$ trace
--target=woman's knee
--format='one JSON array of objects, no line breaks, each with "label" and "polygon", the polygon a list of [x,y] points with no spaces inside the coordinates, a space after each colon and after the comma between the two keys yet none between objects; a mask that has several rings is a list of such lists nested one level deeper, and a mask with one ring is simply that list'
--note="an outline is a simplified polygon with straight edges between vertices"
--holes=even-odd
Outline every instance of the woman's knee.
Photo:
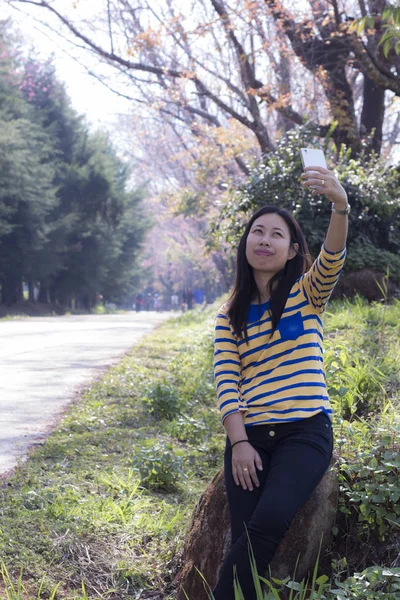
[{"label": "woman's knee", "polygon": [[266,515],[261,516],[256,514],[254,516],[248,523],[247,530],[250,541],[258,547],[273,544],[278,544],[285,534],[290,525],[290,520],[279,511],[275,511],[271,511]]}]

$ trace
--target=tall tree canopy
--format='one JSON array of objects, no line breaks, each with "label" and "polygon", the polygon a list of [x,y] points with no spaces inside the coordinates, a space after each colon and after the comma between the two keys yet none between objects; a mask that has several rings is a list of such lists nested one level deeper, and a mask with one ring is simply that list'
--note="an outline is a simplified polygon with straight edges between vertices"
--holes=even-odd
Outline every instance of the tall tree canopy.
[{"label": "tall tree canopy", "polygon": [[98,293],[115,302],[126,299],[131,295],[138,268],[138,256],[148,224],[141,205],[143,191],[129,189],[130,171],[103,133],[90,133],[84,121],[72,107],[63,85],[58,80],[51,60],[42,62],[34,58],[24,60],[16,51],[5,23],[0,25],[0,301],[10,304],[23,299],[23,283],[28,284],[31,301],[35,298],[34,289],[39,290],[39,298],[44,301],[52,300],[68,307],[74,302],[89,307],[95,303]]}]

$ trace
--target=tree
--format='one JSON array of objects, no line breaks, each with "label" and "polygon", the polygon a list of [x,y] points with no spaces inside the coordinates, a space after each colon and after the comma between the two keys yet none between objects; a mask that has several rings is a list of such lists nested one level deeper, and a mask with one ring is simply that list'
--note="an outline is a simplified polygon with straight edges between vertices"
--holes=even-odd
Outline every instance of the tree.
[{"label": "tree", "polygon": [[22,299],[22,279],[39,277],[40,270],[37,257],[47,242],[48,230],[47,217],[57,204],[54,183],[55,166],[51,140],[42,127],[33,121],[29,104],[22,97],[19,90],[21,80],[16,71],[16,66],[11,47],[5,40],[5,27],[0,38],[0,214],[0,280],[2,301],[9,304]]},{"label": "tree", "polygon": [[232,263],[228,268],[226,264],[222,265],[222,260],[218,251],[208,252],[205,243],[205,230],[208,226],[205,220],[185,218],[181,215],[173,217],[167,209],[161,210],[154,200],[154,208],[152,220],[153,227],[147,236],[145,245],[147,250],[144,254],[144,264],[153,271],[150,283],[152,289],[164,295],[169,303],[172,294],[179,294],[186,288],[203,289],[207,301],[212,301],[226,290],[232,282]]},{"label": "tree", "polygon": [[108,138],[103,134],[89,134],[83,119],[72,108],[64,87],[57,79],[52,61],[41,62],[32,56],[27,60],[14,58],[15,51],[4,28],[0,44],[0,271],[1,301],[11,304],[23,299],[22,284],[28,283],[30,301],[34,300],[34,288],[40,286],[39,300],[54,301],[68,307],[73,303],[90,308],[95,302],[98,294],[105,290],[116,301],[120,301],[131,289],[138,267],[138,255],[147,224],[141,205],[144,192],[130,191],[128,183],[131,172],[117,155]]},{"label": "tree", "polygon": [[[333,137],[338,150],[343,142],[356,154],[361,152],[363,138],[370,137],[372,150],[380,154],[383,142],[391,144],[395,141],[389,132],[392,122],[386,113],[392,98],[400,93],[400,58],[392,47],[386,55],[379,43],[383,36],[382,13],[389,3],[384,0],[368,0],[368,11],[377,15],[374,29],[366,31],[361,38],[349,28],[353,20],[366,14],[367,8],[364,0],[357,3],[348,0],[340,4],[336,0],[312,2],[302,10],[289,9],[289,3],[276,0],[241,0],[232,4],[224,0],[201,0],[178,8],[167,0],[139,3],[135,0],[116,0],[104,4],[98,20],[88,24],[56,9],[53,3],[43,0],[8,0],[10,4],[46,10],[48,18],[53,17],[70,33],[73,42],[84,46],[117,72],[124,82],[118,91],[146,109],[150,104],[177,130],[189,130],[193,136],[199,135],[199,122],[215,127],[224,126],[227,118],[233,118],[249,130],[262,153],[274,151],[276,134],[310,119],[321,136],[326,136],[333,122],[337,123]],[[108,40],[100,41],[92,34],[100,24],[108,33]],[[240,156],[235,156],[236,165],[245,173],[247,168]],[[396,140],[400,123],[396,123]],[[105,74],[97,74],[106,81]],[[79,3],[75,14],[79,15]]]},{"label": "tree", "polygon": [[48,290],[52,298],[64,305],[91,308],[96,302],[96,298],[100,293],[109,301],[120,302],[132,292],[133,277],[137,270],[138,255],[145,232],[149,225],[142,206],[143,192],[127,191],[129,172],[126,167],[116,155],[106,136],[98,134],[90,137],[85,141],[84,147],[78,148],[74,162],[67,171],[68,178],[64,180],[62,206],[64,216],[71,215],[65,234],[65,241],[62,266],[52,278]]}]

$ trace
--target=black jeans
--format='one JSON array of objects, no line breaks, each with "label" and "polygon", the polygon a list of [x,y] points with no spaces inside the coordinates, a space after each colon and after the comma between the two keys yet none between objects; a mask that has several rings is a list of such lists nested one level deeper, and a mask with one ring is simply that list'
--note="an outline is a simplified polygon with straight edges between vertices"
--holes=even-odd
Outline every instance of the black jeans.
[{"label": "black jeans", "polygon": [[257,600],[252,577],[248,551],[248,540],[245,528],[246,525],[254,555],[258,573],[264,576],[278,546],[296,513],[309,497],[325,473],[330,463],[333,449],[333,437],[330,419],[322,412],[312,417],[289,423],[270,425],[259,425],[246,428],[249,440],[260,455],[263,465],[263,471],[256,470],[261,487],[254,486],[251,492],[235,484],[232,473],[232,453],[229,438],[227,438],[225,453],[225,481],[231,520],[232,540],[232,547],[221,569],[219,580],[213,592],[215,600],[234,600],[233,583],[233,568],[235,564],[238,578],[242,588],[245,600]]}]

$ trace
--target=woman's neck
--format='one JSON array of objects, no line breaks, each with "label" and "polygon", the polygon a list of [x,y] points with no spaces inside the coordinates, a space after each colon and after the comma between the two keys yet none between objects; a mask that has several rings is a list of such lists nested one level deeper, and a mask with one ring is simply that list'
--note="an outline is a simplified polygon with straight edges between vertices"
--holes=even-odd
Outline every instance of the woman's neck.
[{"label": "woman's neck", "polygon": [[273,276],[273,274],[262,272],[257,271],[253,271],[255,281],[259,295],[259,299],[257,296],[253,298],[252,302],[257,302],[261,304],[265,303],[270,299],[270,295],[268,287],[269,282]]}]

